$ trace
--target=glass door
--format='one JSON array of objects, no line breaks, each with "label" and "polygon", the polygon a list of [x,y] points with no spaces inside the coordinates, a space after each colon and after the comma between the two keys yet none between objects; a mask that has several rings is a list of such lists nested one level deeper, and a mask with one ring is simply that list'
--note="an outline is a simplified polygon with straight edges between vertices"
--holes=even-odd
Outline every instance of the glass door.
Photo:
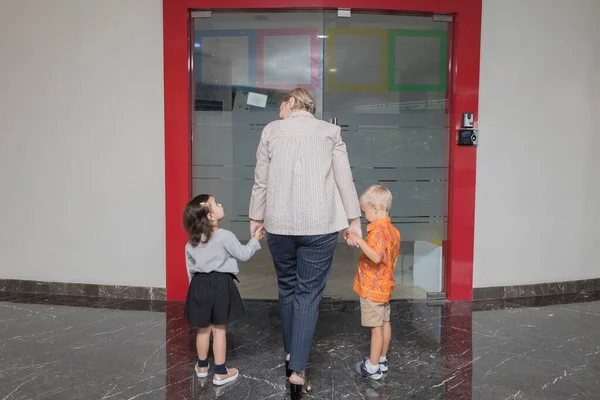
[{"label": "glass door", "polygon": [[[434,22],[432,16],[411,16],[371,13],[352,13],[351,18],[339,18],[336,11],[325,11],[325,17],[324,98],[323,107],[325,120],[336,121],[341,127],[344,140],[347,146],[358,193],[373,184],[382,184],[391,190],[393,197],[391,216],[402,237],[401,254],[396,267],[395,298],[422,298],[442,292],[443,246],[447,231],[449,117],[447,108],[448,22]],[[348,270],[358,257],[357,250],[345,246],[338,246],[328,293],[347,293],[341,289],[346,285]]]},{"label": "glass door", "polygon": [[[443,246],[447,230],[448,124],[446,85],[448,65],[447,23],[433,21],[432,17],[352,12],[351,18],[339,18],[336,11],[304,11],[278,12],[199,12],[194,15],[193,65],[194,85],[192,162],[193,194],[212,193],[224,206],[227,215],[221,226],[232,231],[243,241],[248,238],[248,207],[253,178],[256,150],[263,127],[278,117],[279,104],[287,92],[296,87],[309,88],[317,103],[316,117],[337,122],[342,128],[342,136],[347,145],[356,186],[359,193],[371,184],[381,183],[393,192],[392,220],[402,234],[402,255],[397,265],[395,298],[424,298],[429,294],[442,292]],[[266,243],[263,250],[250,261],[240,266],[240,291],[244,298],[277,299],[276,275]],[[359,252],[346,246],[340,239],[325,295],[351,299],[358,298],[351,289]],[[266,108],[248,105],[248,93],[259,93],[267,96]]]}]

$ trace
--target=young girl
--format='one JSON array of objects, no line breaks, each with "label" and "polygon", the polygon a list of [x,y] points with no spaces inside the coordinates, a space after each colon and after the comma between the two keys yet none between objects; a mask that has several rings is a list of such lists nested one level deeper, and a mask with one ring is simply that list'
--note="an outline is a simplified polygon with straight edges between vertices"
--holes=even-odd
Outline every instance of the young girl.
[{"label": "young girl", "polygon": [[213,336],[213,353],[215,366],[214,370],[213,385],[223,385],[238,378],[238,369],[225,367],[226,349],[226,330],[227,324],[243,317],[245,313],[239,292],[234,281],[239,270],[236,260],[245,261],[251,258],[261,247],[259,241],[263,235],[263,227],[259,228],[252,239],[245,246],[241,244],[232,232],[219,228],[218,223],[224,216],[224,209],[211,195],[203,194],[192,199],[185,207],[183,220],[185,229],[189,236],[189,240],[185,248],[187,269],[190,283],[185,305],[185,315],[191,326],[197,328],[196,347],[199,361],[195,367],[197,377],[207,377],[209,369],[208,354],[211,332]]}]

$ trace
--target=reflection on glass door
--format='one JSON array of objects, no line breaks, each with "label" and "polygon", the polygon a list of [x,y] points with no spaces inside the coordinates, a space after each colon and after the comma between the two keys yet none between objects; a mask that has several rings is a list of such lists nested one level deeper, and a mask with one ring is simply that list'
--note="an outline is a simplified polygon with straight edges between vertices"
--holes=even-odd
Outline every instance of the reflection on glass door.
[{"label": "reflection on glass door", "polygon": [[[371,184],[379,183],[388,187],[394,195],[391,215],[402,236],[402,253],[397,265],[395,298],[425,298],[427,294],[442,292],[443,247],[447,228],[448,147],[448,124],[446,84],[448,60],[447,23],[434,21],[428,17],[353,12],[351,18],[338,18],[334,11],[291,12],[212,12],[211,18],[194,18],[194,57],[193,194],[212,193],[224,206],[227,214],[222,226],[233,231],[241,240],[248,239],[248,207],[257,147],[263,126],[278,117],[279,103],[288,90],[299,86],[309,89],[317,102],[317,118],[338,121],[348,150],[358,193]],[[241,265],[239,290],[245,298],[277,298],[277,292],[274,268],[265,242],[264,249],[249,262]],[[325,295],[357,299],[351,288],[359,252],[339,243]],[[268,95],[266,108],[248,105],[247,100],[250,91]]]}]

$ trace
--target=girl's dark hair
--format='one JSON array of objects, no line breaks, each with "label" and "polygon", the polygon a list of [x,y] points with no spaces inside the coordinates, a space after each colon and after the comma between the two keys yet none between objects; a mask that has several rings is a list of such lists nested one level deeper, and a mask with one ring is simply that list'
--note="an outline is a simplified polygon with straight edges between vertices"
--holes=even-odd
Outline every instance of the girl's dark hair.
[{"label": "girl's dark hair", "polygon": [[211,239],[213,232],[213,227],[209,217],[211,211],[208,201],[212,195],[206,194],[201,194],[189,201],[184,210],[183,219],[184,228],[189,236],[189,243],[196,248],[200,243],[205,244]]}]

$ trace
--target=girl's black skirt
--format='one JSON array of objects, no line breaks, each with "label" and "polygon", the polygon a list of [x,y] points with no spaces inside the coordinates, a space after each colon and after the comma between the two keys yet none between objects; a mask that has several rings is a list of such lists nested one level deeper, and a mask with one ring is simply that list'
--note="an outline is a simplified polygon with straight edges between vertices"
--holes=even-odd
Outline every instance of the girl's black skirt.
[{"label": "girl's black skirt", "polygon": [[245,316],[245,312],[240,294],[234,281],[235,277],[233,274],[217,272],[214,271],[209,273],[196,273],[193,277],[189,287],[185,304],[184,315],[189,321],[190,326],[202,328],[212,325],[226,325]]}]

